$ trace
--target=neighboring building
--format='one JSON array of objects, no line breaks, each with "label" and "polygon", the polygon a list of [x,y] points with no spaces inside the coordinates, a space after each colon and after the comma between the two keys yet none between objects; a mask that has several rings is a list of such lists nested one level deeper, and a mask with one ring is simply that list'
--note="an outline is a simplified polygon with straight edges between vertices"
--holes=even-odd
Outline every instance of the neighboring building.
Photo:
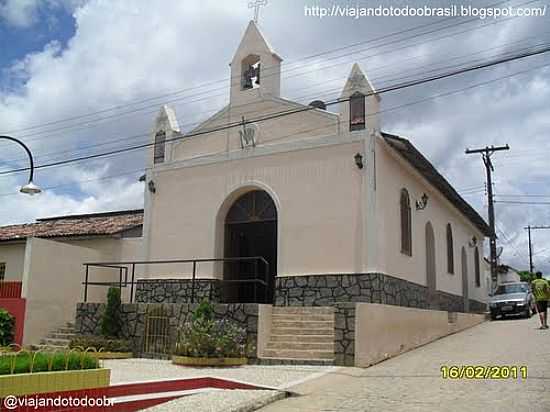
[{"label": "neighboring building", "polygon": [[[459,311],[484,310],[488,286],[483,264],[483,240],[490,232],[486,223],[417,149],[409,140],[380,131],[380,97],[358,65],[354,65],[341,93],[341,103],[327,107],[322,101],[314,101],[308,106],[282,98],[280,94],[282,58],[269,45],[254,22],[250,22],[231,63],[230,101],[228,105],[189,133],[181,132],[173,110],[164,105],[156,121],[152,136],[154,144],[145,178],[144,254],[145,260],[263,256],[269,263],[268,286],[254,296],[251,284],[223,288],[221,281],[242,280],[251,274],[250,264],[199,264],[197,273],[211,285],[208,293],[225,302],[273,302],[279,305],[324,305],[339,301],[376,302]],[[173,290],[187,291],[191,268],[175,265],[160,272],[151,266],[138,282],[137,301],[176,302],[185,299]]]},{"label": "neighboring building", "polygon": [[[118,261],[135,258],[141,254],[142,242],[141,236],[143,215],[143,209],[117,212],[67,216],[38,219],[35,223],[0,227],[0,266],[4,267],[5,272],[3,285],[0,289],[0,307],[12,308],[15,299],[19,299],[17,307],[24,307],[22,320],[20,316],[17,320],[25,344],[36,343],[53,328],[74,320],[76,303],[83,299],[84,262],[97,261]],[[101,282],[118,281],[118,271],[103,269],[94,271],[92,281]],[[90,287],[89,298],[95,300],[104,300],[106,292],[104,287]]]}]

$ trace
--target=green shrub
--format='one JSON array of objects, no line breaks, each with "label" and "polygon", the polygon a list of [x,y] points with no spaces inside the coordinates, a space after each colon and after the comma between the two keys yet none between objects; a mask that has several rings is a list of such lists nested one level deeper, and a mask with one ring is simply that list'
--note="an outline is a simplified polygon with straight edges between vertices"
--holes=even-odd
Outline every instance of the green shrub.
[{"label": "green shrub", "polygon": [[104,352],[132,352],[132,347],[130,341],[122,339],[113,339],[102,336],[98,336],[86,335],[84,336],[78,336],[72,339],[69,344],[70,348],[83,348],[84,350],[91,347],[96,349],[98,351],[102,350]]},{"label": "green shrub", "polygon": [[214,307],[207,299],[203,300],[195,310],[192,315],[192,319],[195,321],[202,320],[213,320],[214,316]]},{"label": "green shrub", "polygon": [[121,332],[122,323],[121,318],[121,292],[119,288],[111,287],[108,291],[106,308],[102,318],[101,329],[103,336],[112,337],[119,337]]},{"label": "green shrub", "polygon": [[99,368],[99,364],[98,360],[89,354],[73,352],[36,353],[30,352],[20,352],[17,354],[6,354],[0,356],[0,375],[12,374],[12,370],[13,362],[15,362],[13,373],[27,373],[31,372],[31,365],[33,373],[37,372],[56,371],[70,370],[93,369]]},{"label": "green shrub", "polygon": [[246,329],[234,322],[226,319],[220,320],[214,320],[214,313],[212,305],[206,302],[202,302],[194,312],[191,321],[186,323],[178,329],[175,349],[174,353],[179,356],[202,357],[245,357],[252,349],[251,345],[247,344],[247,338]]},{"label": "green shrub", "polygon": [[14,337],[15,319],[8,311],[4,309],[0,309],[0,346],[7,346],[13,343]]}]

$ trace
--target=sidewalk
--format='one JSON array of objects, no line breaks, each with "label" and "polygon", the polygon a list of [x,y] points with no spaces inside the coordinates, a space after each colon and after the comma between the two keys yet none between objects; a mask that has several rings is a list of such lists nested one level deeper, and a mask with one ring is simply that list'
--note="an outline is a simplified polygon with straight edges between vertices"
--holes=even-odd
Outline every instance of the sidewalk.
[{"label": "sidewalk", "polygon": [[[538,317],[533,316],[530,320],[518,319],[484,323],[468,330],[442,339],[367,369],[351,368],[342,368],[322,377],[291,388],[303,396],[282,400],[262,408],[261,412],[291,412],[368,411],[484,411],[550,411],[550,330],[542,331],[537,329],[539,325]],[[528,380],[452,380],[442,379],[440,369],[442,365],[528,365]]]}]

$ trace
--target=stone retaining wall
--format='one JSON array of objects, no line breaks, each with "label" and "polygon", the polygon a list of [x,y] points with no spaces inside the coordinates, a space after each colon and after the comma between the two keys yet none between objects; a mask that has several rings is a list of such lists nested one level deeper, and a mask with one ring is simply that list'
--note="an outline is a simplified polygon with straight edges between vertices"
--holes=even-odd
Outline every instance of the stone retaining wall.
[{"label": "stone retaining wall", "polygon": [[[139,303],[188,303],[192,301],[193,290],[191,279],[139,279],[136,286],[135,301]],[[219,280],[215,279],[198,279],[195,281],[194,292],[195,302],[199,302],[207,298],[211,302],[221,302],[221,284]]]},{"label": "stone retaining wall", "polygon": [[485,303],[470,299],[469,304],[470,312],[475,313],[483,313],[487,311],[487,304]]},{"label": "stone retaining wall", "polygon": [[[157,304],[136,303],[122,305],[122,326],[121,337],[132,342],[133,350],[136,356],[148,355],[144,351],[145,324],[148,315],[151,311],[160,312],[169,319],[169,345],[171,349],[176,339],[177,328],[189,320],[198,304]],[[234,321],[242,327],[246,328],[248,341],[255,345],[257,341],[258,321],[258,304],[214,304],[215,319],[229,319]],[[75,328],[76,333],[82,335],[97,335],[101,333],[101,320],[106,304],[96,303],[78,303],[76,311]],[[249,354],[249,358],[256,358],[256,350]]]},{"label": "stone retaining wall", "polygon": [[[339,302],[378,303],[425,309],[432,309],[456,312],[464,312],[463,297],[440,291],[430,292],[427,287],[402,279],[378,273],[369,273],[367,274],[335,274],[280,277],[276,279],[275,304],[279,306],[320,306],[333,305]],[[485,303],[470,300],[470,312],[483,312],[487,309]]]},{"label": "stone retaining wall", "polygon": [[356,303],[336,303],[335,306],[335,360],[335,364],[341,366],[354,366],[355,358],[355,317]]}]

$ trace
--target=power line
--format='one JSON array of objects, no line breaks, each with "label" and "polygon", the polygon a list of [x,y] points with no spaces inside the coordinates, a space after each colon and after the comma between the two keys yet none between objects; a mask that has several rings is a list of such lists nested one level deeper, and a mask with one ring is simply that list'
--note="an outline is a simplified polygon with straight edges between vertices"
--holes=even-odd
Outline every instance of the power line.
[{"label": "power line", "polygon": [[[398,42],[409,40],[413,38],[424,36],[432,33],[472,22],[478,21],[480,19],[474,18],[451,25],[446,26],[429,31],[418,33],[405,39],[399,39],[380,45],[374,45],[364,49],[339,56],[335,58],[341,58],[354,53],[361,53],[368,50],[389,45]],[[383,39],[436,24],[439,24],[447,19],[441,21],[418,26],[365,41],[352,45],[334,49],[313,56],[316,56],[333,53],[340,50]],[[41,125],[36,125],[21,129],[9,131],[11,133],[44,127],[47,125],[54,124],[90,116],[95,114],[99,114],[129,106],[130,105],[118,105],[108,109],[103,110],[56,121],[45,123]],[[480,25],[473,28],[465,30],[461,32],[453,33],[437,38],[427,40],[430,41],[438,40],[470,31],[480,29],[516,18],[516,16],[512,17],[493,21],[493,22]],[[153,106],[147,106],[140,108],[131,110],[125,113],[120,113],[99,119],[95,121],[103,120],[107,118],[120,116],[124,114],[129,114],[146,109]],[[154,100],[174,94],[179,94],[183,91],[172,93],[142,100],[144,102]],[[202,88],[206,85],[218,83],[220,80],[186,89],[188,91]],[[288,77],[293,77],[306,74],[309,72],[320,70],[318,68]],[[377,54],[393,53],[400,49],[395,47],[393,50]],[[528,4],[539,1],[540,0],[531,0],[518,5]],[[32,136],[41,132],[29,134],[21,137]],[[407,48],[418,44],[412,44],[400,48]],[[493,4],[496,5],[508,2],[504,1]],[[336,65],[323,67],[322,69],[327,69]],[[286,73],[290,71],[295,71],[296,69],[286,70]],[[376,56],[376,55],[366,56],[369,58]],[[85,123],[93,122],[94,120],[89,120]],[[307,57],[299,60],[307,60]],[[172,101],[182,100],[180,98]],[[275,73],[267,76],[275,75]],[[230,76],[229,80],[233,80]],[[214,91],[219,89],[209,90]],[[195,95],[190,97],[199,96]]]},{"label": "power line", "polygon": [[[118,174],[106,176],[98,178],[80,180],[70,183],[55,185],[42,187],[42,189],[50,190],[59,188],[72,186],[75,184],[79,184],[97,181],[109,180],[114,179],[121,177],[130,175],[134,175],[137,173],[143,173],[143,168],[134,170]],[[0,197],[13,196],[11,195],[15,194],[19,192],[13,192],[11,193],[0,193]]]},{"label": "power line", "polygon": [[[6,133],[15,133],[73,120],[77,120],[94,115],[120,109],[132,105],[148,102],[154,100],[159,100],[193,90],[199,90],[211,85],[238,79],[235,75],[225,78],[211,81],[195,86],[163,94],[121,105],[112,106],[108,108],[71,117],[25,127],[21,129],[8,130]],[[405,33],[426,27],[439,24],[452,18],[446,18],[441,21],[419,25],[414,27],[380,36],[376,38],[363,41],[304,57],[296,60],[294,64],[307,59],[318,57],[364,44],[374,42]],[[470,19],[459,24],[465,24],[479,19]],[[264,75],[264,78],[273,74]],[[378,45],[374,47],[379,47],[382,45]],[[450,26],[445,26],[443,29]],[[504,1],[499,3],[506,3]],[[401,40],[408,40],[408,38]],[[364,52],[365,50],[359,51]]]},{"label": "power line", "polygon": [[[382,94],[401,89],[415,86],[421,84],[454,76],[472,71],[497,65],[503,63],[548,52],[550,47],[501,59],[494,60],[486,63],[460,69],[448,73],[404,83],[379,90],[376,94]],[[252,123],[264,121],[316,109],[313,107],[305,107],[299,109],[289,110],[268,115],[262,118],[252,120],[230,123],[220,127],[197,132],[166,140],[166,142],[180,140],[184,138],[206,134],[241,126]],[[108,152],[74,158],[48,164],[36,166],[36,168],[43,168],[56,166],[101,157],[109,156],[128,151],[140,149],[153,146],[153,142],[116,150]],[[11,174],[28,170],[28,168],[21,168],[0,172],[0,175]],[[509,75],[498,79],[494,79],[472,86],[458,90],[460,91],[496,81],[505,78],[512,77]],[[350,100],[349,99],[338,99],[335,101],[327,103],[327,106],[342,103]],[[435,96],[439,97],[458,92],[456,91],[445,93]],[[514,74],[515,75],[535,69],[531,68]],[[536,69],[548,66],[549,65],[543,65],[536,68]],[[431,99],[431,98],[421,100],[416,103]]]},{"label": "power line", "polygon": [[511,197],[530,198],[528,197],[535,198],[550,198],[550,194],[545,194],[547,195],[541,194],[498,194],[497,197]]},{"label": "power line", "polygon": [[[45,156],[52,157],[59,157],[60,154],[77,153],[91,148],[113,144],[116,142],[134,139],[134,137],[130,137],[128,138],[118,139],[114,141],[110,140],[100,143],[79,148],[77,151],[71,150],[62,151],[62,152],[57,151],[41,154],[35,157],[40,158]],[[474,53],[471,53],[446,59],[445,61],[454,60],[469,56],[486,52],[490,50],[505,47],[505,44],[500,46],[478,51]],[[201,121],[197,121],[192,123],[182,124],[179,126],[184,129],[186,126],[197,125],[201,123]],[[293,97],[290,99],[297,100],[310,96],[320,96],[316,93],[298,97]],[[242,113],[242,114],[247,115],[261,112],[261,110],[255,110]],[[4,163],[15,162],[24,158],[17,158],[19,159],[8,160],[4,160]],[[148,134],[140,134],[135,136],[135,138],[148,136]],[[425,66],[423,67],[433,67],[433,63]],[[248,103],[240,106],[245,106],[252,105],[252,103]],[[342,80],[339,76],[338,78],[331,80]],[[331,89],[340,91],[341,87],[337,89]],[[208,113],[212,113],[213,111],[209,109]],[[447,68],[445,67],[441,67],[438,69]],[[436,68],[431,71],[437,70]],[[512,43],[518,43],[517,41]],[[411,75],[405,77],[411,77]],[[43,134],[42,137],[46,137]],[[307,87],[301,88],[306,89]]]},{"label": "power line", "polygon": [[506,204],[526,205],[550,205],[550,202],[539,202],[533,201],[535,202],[523,201],[510,201],[496,200],[493,202],[497,203]]}]

